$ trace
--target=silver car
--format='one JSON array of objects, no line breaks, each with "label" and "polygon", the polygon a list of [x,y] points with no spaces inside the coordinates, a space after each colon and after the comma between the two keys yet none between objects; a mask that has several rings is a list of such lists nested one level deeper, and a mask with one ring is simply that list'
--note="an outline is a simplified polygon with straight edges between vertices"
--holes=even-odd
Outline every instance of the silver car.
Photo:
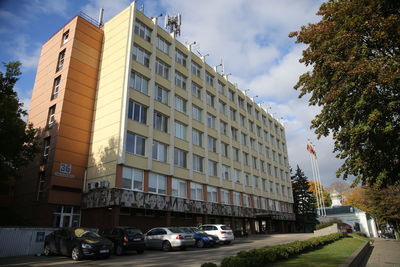
[{"label": "silver car", "polygon": [[154,228],[148,231],[145,235],[145,243],[147,248],[154,248],[161,249],[165,251],[169,251],[173,248],[178,248],[182,250],[186,249],[186,247],[190,246],[194,246],[195,240],[193,234],[186,233],[180,229],[175,227],[161,227],[157,228]]}]

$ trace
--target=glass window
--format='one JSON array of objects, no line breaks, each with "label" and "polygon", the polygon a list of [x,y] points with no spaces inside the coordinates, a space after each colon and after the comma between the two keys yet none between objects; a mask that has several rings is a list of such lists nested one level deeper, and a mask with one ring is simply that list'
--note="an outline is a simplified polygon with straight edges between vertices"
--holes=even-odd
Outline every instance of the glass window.
[{"label": "glass window", "polygon": [[163,132],[167,132],[168,122],[168,117],[164,115],[161,113],[155,111],[154,113],[154,117],[153,126],[154,128],[159,130]]},{"label": "glass window", "polygon": [[217,188],[211,186],[207,186],[207,198],[208,202],[214,202],[214,203],[218,202],[217,197]]},{"label": "glass window", "polygon": [[131,100],[129,101],[128,114],[128,118],[139,122],[145,124],[146,124],[147,118],[147,107],[144,106]]},{"label": "glass window", "polygon": [[220,94],[225,95],[225,85],[222,83],[218,81],[217,89]]},{"label": "glass window", "polygon": [[252,159],[253,167],[254,169],[258,169],[257,162],[257,158],[253,156],[252,155]]},{"label": "glass window", "polygon": [[153,193],[160,194],[166,194],[166,177],[163,175],[158,174],[150,172],[149,176],[148,187],[148,191]]},{"label": "glass window", "polygon": [[251,186],[251,175],[249,173],[245,173],[245,185],[247,186]]},{"label": "glass window", "polygon": [[228,134],[227,130],[228,128],[228,124],[222,121],[220,121],[220,131],[222,134],[227,136]]},{"label": "glass window", "polygon": [[247,194],[243,194],[243,201],[244,207],[250,207],[250,199],[248,195]]},{"label": "glass window", "polygon": [[168,103],[169,91],[163,87],[157,84],[155,86],[155,90],[154,99],[164,104],[168,105]]},{"label": "glass window", "polygon": [[156,58],[155,69],[156,74],[157,74],[166,79],[169,79],[169,69],[170,67],[164,62]]},{"label": "glass window", "polygon": [[174,148],[174,165],[179,167],[186,168],[187,166],[187,152],[183,150],[176,148]]},{"label": "glass window", "polygon": [[228,96],[230,101],[234,102],[235,100],[235,92],[231,90],[228,90]]},{"label": "glass window", "polygon": [[168,145],[155,141],[153,141],[152,153],[152,157],[153,159],[158,161],[165,162],[167,161],[167,149]]},{"label": "glass window", "polygon": [[240,97],[238,97],[238,99],[239,107],[243,109],[245,108],[244,101],[244,99]]},{"label": "glass window", "polygon": [[191,70],[192,74],[196,75],[196,76],[200,77],[201,73],[201,66],[194,62],[192,62],[191,66]]},{"label": "glass window", "polygon": [[207,126],[210,128],[215,129],[215,117],[212,115],[208,113],[207,114]]},{"label": "glass window", "polygon": [[216,139],[210,136],[208,136],[208,150],[214,152],[216,152]]},{"label": "glass window", "polygon": [[221,194],[221,204],[229,204],[230,200],[229,202],[229,191],[227,190],[222,189],[220,190]]},{"label": "glass window", "polygon": [[229,171],[230,173],[230,167],[226,165],[222,165],[222,178],[225,180],[230,180],[230,176]]},{"label": "glass window", "polygon": [[213,80],[214,78],[210,73],[206,72],[206,83],[211,86],[213,86]]},{"label": "glass window", "polygon": [[251,116],[252,112],[252,105],[248,103],[247,104],[247,111]]},{"label": "glass window", "polygon": [[145,94],[148,94],[148,79],[141,75],[137,73],[132,71],[131,74],[130,87]]},{"label": "glass window", "polygon": [[215,96],[211,94],[208,92],[207,91],[206,98],[206,102],[208,106],[215,107]]},{"label": "glass window", "polygon": [[249,154],[245,152],[243,152],[243,156],[244,164],[248,166],[249,166]]},{"label": "glass window", "polygon": [[247,135],[243,133],[241,133],[241,144],[246,146],[247,144]]},{"label": "glass window", "polygon": [[61,79],[61,75],[59,76],[54,80],[52,93],[51,97],[51,101],[52,100],[58,97],[58,95]]},{"label": "glass window", "polygon": [[187,126],[182,123],[178,121],[175,121],[175,137],[182,139],[187,140]]},{"label": "glass window", "polygon": [[176,178],[172,178],[172,196],[186,198],[186,181],[179,179]]},{"label": "glass window", "polygon": [[239,161],[239,149],[234,147],[232,148],[233,160],[235,161]]},{"label": "glass window", "polygon": [[194,105],[192,107],[192,117],[193,119],[201,122],[202,120],[202,109]]},{"label": "glass window", "polygon": [[253,176],[254,185],[254,189],[255,187],[256,189],[260,187],[259,180],[260,179],[256,176]]},{"label": "glass window", "polygon": [[133,59],[134,60],[147,67],[149,67],[150,59],[150,53],[145,50],[137,45],[133,45],[133,49],[132,53]]},{"label": "glass window", "polygon": [[230,119],[234,121],[236,121],[236,110],[232,108],[230,108]]},{"label": "glass window", "polygon": [[240,124],[242,127],[246,127],[245,121],[245,117],[241,114],[240,115]]},{"label": "glass window", "polygon": [[223,142],[221,142],[221,155],[225,157],[229,157],[228,151],[229,149],[229,145]]},{"label": "glass window", "polygon": [[65,49],[59,53],[59,57],[58,58],[56,71],[58,71],[62,69],[63,67],[65,56],[66,49]]},{"label": "glass window", "polygon": [[169,54],[169,47],[170,45],[165,39],[158,35],[157,38],[157,40],[156,47],[160,50],[166,54]]},{"label": "glass window", "polygon": [[136,134],[129,132],[127,132],[126,148],[126,152],[132,153],[138,155],[145,156],[145,137],[140,136]]},{"label": "glass window", "polygon": [[203,145],[203,133],[195,129],[193,129],[192,132],[192,143],[195,145],[202,147]]},{"label": "glass window", "polygon": [[134,31],[135,33],[144,39],[149,42],[151,41],[151,29],[141,22],[137,20],[136,21]]},{"label": "glass window", "polygon": [[234,141],[238,141],[238,129],[237,129],[233,127],[231,127],[231,130],[232,138]]},{"label": "glass window", "polygon": [[55,117],[56,105],[54,105],[50,107],[48,113],[48,121],[47,126],[48,128],[52,128],[55,124],[56,120],[55,122]]},{"label": "glass window", "polygon": [[219,112],[223,114],[226,114],[226,103],[222,102],[224,101],[219,101]]},{"label": "glass window", "polygon": [[203,157],[193,154],[193,170],[199,172],[203,172]]},{"label": "glass window", "polygon": [[241,183],[241,171],[237,169],[234,169],[234,181],[237,183]]},{"label": "glass window", "polygon": [[67,30],[67,31],[63,33],[63,44],[67,43],[69,39],[69,30]]},{"label": "glass window", "polygon": [[190,185],[190,198],[196,200],[203,200],[203,187],[202,185],[197,183],[191,182]]},{"label": "glass window", "polygon": [[258,209],[259,207],[259,198],[257,196],[253,196],[253,200],[254,208]]},{"label": "glass window", "polygon": [[186,90],[186,77],[178,72],[175,72],[175,85],[180,88]]},{"label": "glass window", "polygon": [[210,160],[208,160],[208,175],[211,176],[217,176],[217,162]]},{"label": "glass window", "polygon": [[181,112],[186,114],[186,109],[187,111],[186,107],[187,101],[181,97],[176,95],[175,96],[175,109]]},{"label": "glass window", "polygon": [[175,57],[175,61],[180,64],[184,66],[185,68],[186,66],[186,62],[187,56],[185,54],[178,50],[176,50]]},{"label": "glass window", "polygon": [[122,176],[122,188],[142,191],[143,189],[143,184],[144,174],[143,170],[135,169],[136,168],[123,167]]},{"label": "glass window", "polygon": [[201,91],[202,88],[198,85],[196,83],[192,83],[192,95],[197,98],[201,99],[201,93],[202,89]]},{"label": "glass window", "polygon": [[240,195],[240,193],[238,192],[233,192],[233,202],[235,203],[232,203],[236,206],[241,206]]}]

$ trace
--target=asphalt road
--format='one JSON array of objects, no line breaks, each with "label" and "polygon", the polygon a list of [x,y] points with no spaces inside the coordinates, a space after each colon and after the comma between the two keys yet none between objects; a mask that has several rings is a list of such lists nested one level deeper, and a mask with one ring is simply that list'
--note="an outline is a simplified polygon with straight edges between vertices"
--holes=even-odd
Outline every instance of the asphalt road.
[{"label": "asphalt road", "polygon": [[189,248],[185,251],[177,251],[166,252],[155,250],[147,250],[141,255],[136,254],[136,252],[129,252],[123,256],[116,256],[112,255],[109,259],[101,260],[86,259],[78,262],[74,262],[69,258],[62,256],[52,256],[48,257],[42,256],[25,256],[5,258],[0,258],[0,266],[38,266],[84,266],[88,267],[105,266],[171,266],[199,267],[202,263],[209,262],[219,263],[224,257],[235,255],[238,251],[272,245],[288,243],[297,240],[303,240],[313,237],[313,234],[276,234],[274,235],[265,235],[253,236],[246,238],[241,238],[236,240],[230,245],[222,245],[211,248],[205,248],[201,249],[195,248]]}]

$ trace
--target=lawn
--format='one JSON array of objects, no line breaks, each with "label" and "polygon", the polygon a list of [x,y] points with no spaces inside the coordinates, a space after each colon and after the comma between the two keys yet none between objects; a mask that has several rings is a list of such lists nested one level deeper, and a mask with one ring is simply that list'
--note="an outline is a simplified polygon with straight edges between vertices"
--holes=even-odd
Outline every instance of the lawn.
[{"label": "lawn", "polygon": [[354,237],[350,235],[349,237],[343,238],[337,241],[316,250],[296,256],[287,260],[275,262],[271,266],[331,266],[337,266],[341,264],[351,256],[353,252],[361,246],[367,239],[358,236]]}]

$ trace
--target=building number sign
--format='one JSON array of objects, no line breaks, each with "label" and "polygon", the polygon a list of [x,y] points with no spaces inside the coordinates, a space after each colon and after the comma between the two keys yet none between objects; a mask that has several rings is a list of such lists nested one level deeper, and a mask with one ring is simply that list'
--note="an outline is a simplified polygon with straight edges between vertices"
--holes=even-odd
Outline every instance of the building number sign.
[{"label": "building number sign", "polygon": [[60,163],[60,167],[59,172],[56,172],[55,175],[58,176],[70,178],[74,178],[76,176],[72,174],[71,175],[72,169],[72,164],[62,163]]}]

